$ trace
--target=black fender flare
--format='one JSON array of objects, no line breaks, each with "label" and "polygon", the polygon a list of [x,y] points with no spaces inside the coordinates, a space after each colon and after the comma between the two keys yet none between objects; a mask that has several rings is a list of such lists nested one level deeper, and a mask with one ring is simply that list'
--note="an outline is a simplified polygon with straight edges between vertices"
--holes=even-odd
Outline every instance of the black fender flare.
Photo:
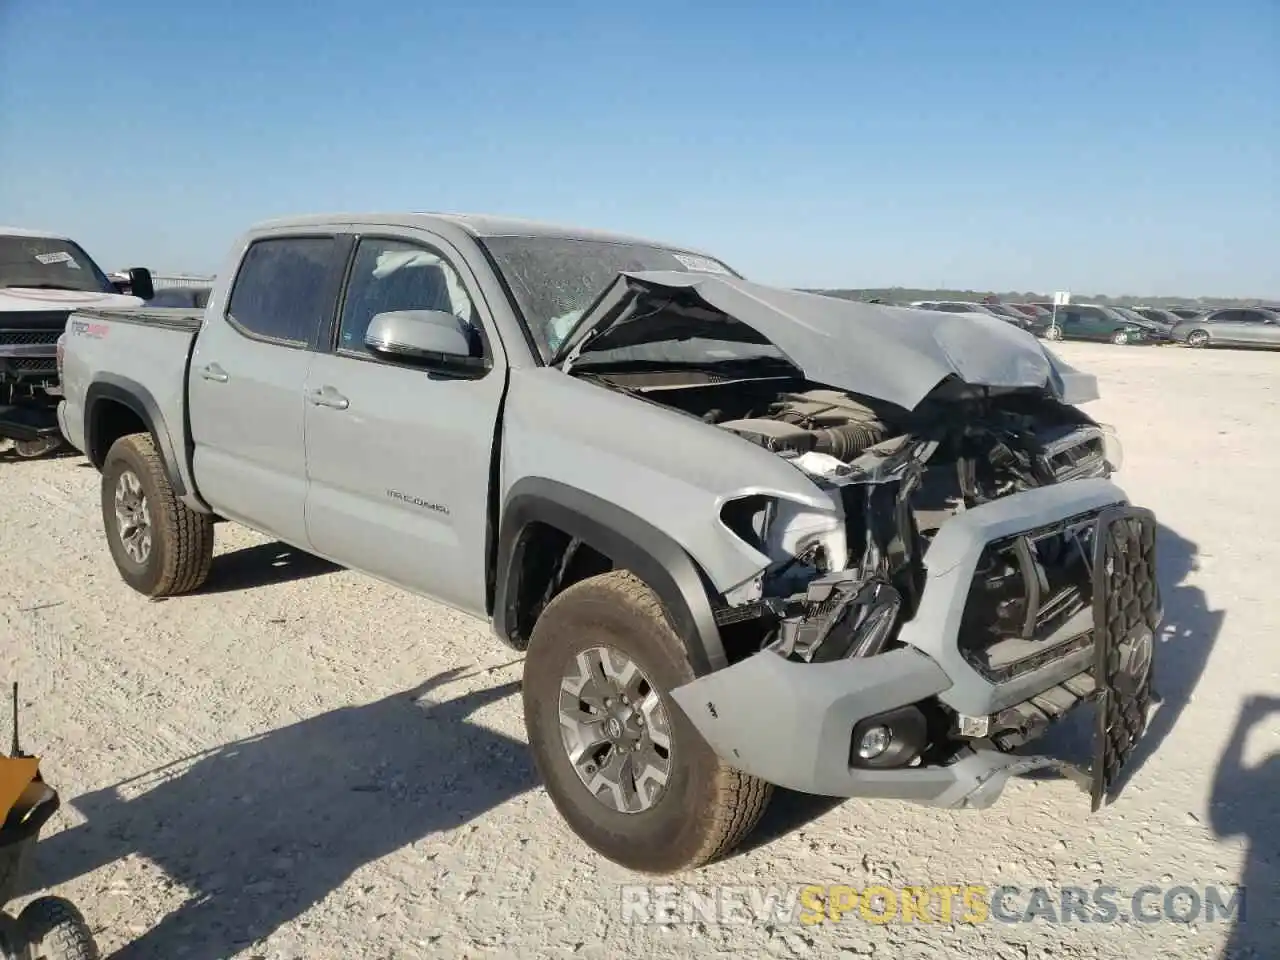
[{"label": "black fender flare", "polygon": [[162,414],[154,397],[146,387],[132,379],[108,373],[103,373],[87,388],[84,406],[84,432],[86,452],[94,466],[100,470],[103,464],[94,459],[93,452],[98,449],[96,432],[98,427],[97,406],[102,400],[118,403],[129,409],[138,416],[155,440],[173,490],[180,497],[188,493],[174,448]]},{"label": "black fender flare", "polygon": [[673,539],[648,522],[614,504],[565,484],[542,478],[524,478],[510,489],[502,515],[497,543],[493,627],[500,638],[508,639],[516,619],[517,585],[520,574],[520,550],[526,529],[534,522],[546,523],[577,539],[609,558],[616,568],[630,570],[656,591],[678,635],[685,641],[690,664],[698,677],[727,666],[726,655],[710,602],[706,579],[687,552]]}]

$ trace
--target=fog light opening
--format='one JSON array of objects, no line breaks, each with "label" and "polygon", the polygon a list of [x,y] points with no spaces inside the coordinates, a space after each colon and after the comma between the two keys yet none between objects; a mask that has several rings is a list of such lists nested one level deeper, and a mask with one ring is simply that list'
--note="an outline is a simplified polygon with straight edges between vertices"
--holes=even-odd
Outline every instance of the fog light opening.
[{"label": "fog light opening", "polygon": [[880,725],[869,728],[862,736],[857,747],[858,756],[865,760],[872,760],[884,754],[889,748],[892,743],[893,737],[892,731],[888,726]]},{"label": "fog light opening", "polygon": [[849,762],[852,767],[885,770],[908,766],[926,750],[929,743],[929,728],[925,715],[917,705],[908,705],[862,719],[852,729],[848,749]]}]

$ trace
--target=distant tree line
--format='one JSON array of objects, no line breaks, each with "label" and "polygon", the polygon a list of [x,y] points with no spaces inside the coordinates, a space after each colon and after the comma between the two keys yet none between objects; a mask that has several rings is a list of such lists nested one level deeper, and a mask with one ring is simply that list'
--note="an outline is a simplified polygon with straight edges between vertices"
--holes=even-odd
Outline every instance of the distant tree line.
[{"label": "distant tree line", "polygon": [[[983,291],[944,289],[923,289],[894,287],[859,289],[810,289],[806,291],[845,299],[866,301],[876,299],[891,303],[906,303],[925,300],[947,300],[979,302],[990,296],[1001,302],[1019,303],[1052,301],[1053,293]],[[1072,301],[1087,302],[1125,306],[1133,305],[1155,307],[1237,307],[1274,305],[1275,301],[1256,298],[1197,298],[1166,296],[1153,297],[1092,295],[1072,292]]]}]

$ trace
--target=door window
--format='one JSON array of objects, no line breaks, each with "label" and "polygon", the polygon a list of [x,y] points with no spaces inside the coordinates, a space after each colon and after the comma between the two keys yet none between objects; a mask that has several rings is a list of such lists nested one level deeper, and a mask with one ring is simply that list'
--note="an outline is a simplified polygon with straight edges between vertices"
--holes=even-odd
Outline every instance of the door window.
[{"label": "door window", "polygon": [[256,241],[249,248],[239,267],[226,313],[227,319],[241,332],[249,336],[295,346],[308,346],[322,322],[331,318],[337,280],[340,273],[338,241],[332,237],[282,237]]},{"label": "door window", "polygon": [[340,321],[337,348],[340,352],[369,356],[364,340],[371,321],[379,313],[406,310],[430,310],[453,313],[471,334],[473,355],[480,356],[483,352],[474,306],[456,270],[440,255],[424,247],[404,241],[378,238],[365,238],[360,241],[354,260]]}]

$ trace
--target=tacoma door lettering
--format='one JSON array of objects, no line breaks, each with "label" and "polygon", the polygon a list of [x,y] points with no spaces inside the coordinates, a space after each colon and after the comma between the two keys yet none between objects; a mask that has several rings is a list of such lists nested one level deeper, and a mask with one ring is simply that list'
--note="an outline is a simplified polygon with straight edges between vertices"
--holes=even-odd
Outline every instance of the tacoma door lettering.
[{"label": "tacoma door lettering", "polygon": [[430,502],[421,498],[390,489],[386,489],[386,494],[389,498],[418,507],[436,512],[446,516],[450,515],[450,511],[446,506]]}]

